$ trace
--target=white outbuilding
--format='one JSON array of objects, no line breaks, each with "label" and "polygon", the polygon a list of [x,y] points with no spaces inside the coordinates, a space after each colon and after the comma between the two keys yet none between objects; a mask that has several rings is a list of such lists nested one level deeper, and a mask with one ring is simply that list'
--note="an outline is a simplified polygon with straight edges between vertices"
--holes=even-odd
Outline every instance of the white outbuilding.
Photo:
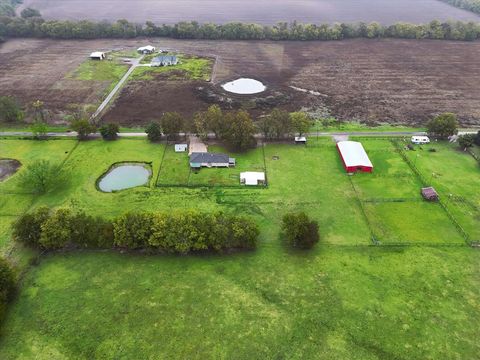
[{"label": "white outbuilding", "polygon": [[175,144],[175,151],[176,153],[185,152],[188,150],[188,145],[186,144]]},{"label": "white outbuilding", "polygon": [[296,137],[295,138],[295,143],[297,144],[301,144],[306,145],[307,141],[306,137],[302,136],[298,136]]},{"label": "white outbuilding", "polygon": [[138,52],[142,54],[151,54],[155,52],[156,50],[157,49],[153,46],[149,45],[145,46],[144,46],[137,49],[137,53]]},{"label": "white outbuilding", "polygon": [[264,185],[266,184],[266,180],[265,173],[263,172],[244,172],[240,173],[240,183],[249,186],[253,186]]},{"label": "white outbuilding", "polygon": [[106,54],[103,52],[92,52],[90,55],[90,59],[97,60],[102,60],[106,59]]},{"label": "white outbuilding", "polygon": [[426,144],[430,143],[430,140],[428,136],[412,136],[411,141],[414,144]]}]

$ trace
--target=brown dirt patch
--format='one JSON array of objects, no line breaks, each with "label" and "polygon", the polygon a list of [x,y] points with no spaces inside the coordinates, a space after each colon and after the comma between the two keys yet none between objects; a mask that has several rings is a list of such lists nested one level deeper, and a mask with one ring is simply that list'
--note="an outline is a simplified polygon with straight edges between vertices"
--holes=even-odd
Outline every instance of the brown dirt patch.
[{"label": "brown dirt patch", "polygon": [[[291,42],[199,41],[164,39],[135,39],[129,40],[61,41],[43,40],[12,40],[0,46],[0,95],[15,95],[24,103],[39,99],[57,111],[67,111],[71,103],[82,104],[99,102],[105,85],[100,82],[84,82],[65,79],[65,75],[76,68],[91,51],[125,48],[135,48],[147,42],[160,48],[217,59],[213,79],[213,86],[219,87],[223,82],[240,76],[256,78],[265,83],[270,91],[278,91],[289,95],[291,101],[281,106],[289,111],[302,108],[321,109],[328,108],[332,115],[344,120],[417,124],[423,123],[434,114],[446,111],[457,113],[463,125],[480,125],[480,42],[464,42],[419,40],[370,40],[362,39],[326,42]],[[126,85],[115,104],[105,116],[106,120],[126,124],[143,124],[160,117],[163,112],[177,111],[189,117],[196,111],[206,109],[210,104],[199,97],[194,88],[206,82],[175,80],[159,76],[150,81],[132,81]],[[290,86],[313,91],[313,94],[292,90]],[[253,109],[254,116],[269,110]]]},{"label": "brown dirt patch", "polygon": [[19,10],[26,7],[32,7],[39,10],[47,19],[91,19],[100,21],[106,19],[114,21],[121,19],[127,19],[134,22],[143,23],[148,20],[158,23],[175,23],[181,21],[191,21],[221,23],[236,21],[266,24],[274,24],[280,21],[297,21],[307,23],[321,23],[370,21],[377,21],[389,24],[400,21],[414,23],[425,23],[435,19],[452,20],[478,21],[478,17],[474,14],[451,6],[438,0],[300,0],[278,0],[274,1],[242,0],[207,0],[201,1],[201,7],[198,0],[171,1],[167,0],[137,0],[133,1],[119,0],[97,0],[93,1],[77,0],[25,0]]},{"label": "brown dirt patch", "polygon": [[11,176],[16,173],[21,166],[21,164],[18,160],[12,159],[0,159],[0,182],[5,180]]}]

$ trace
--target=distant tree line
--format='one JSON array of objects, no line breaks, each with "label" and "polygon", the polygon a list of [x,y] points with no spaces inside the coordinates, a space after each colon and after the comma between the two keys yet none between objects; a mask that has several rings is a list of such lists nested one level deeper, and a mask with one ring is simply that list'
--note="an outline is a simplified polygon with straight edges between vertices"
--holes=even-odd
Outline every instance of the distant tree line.
[{"label": "distant tree line", "polygon": [[14,239],[30,247],[45,250],[73,249],[78,248],[105,249],[116,248],[133,250],[142,249],[149,250],[153,252],[187,254],[193,252],[205,251],[222,252],[236,249],[240,250],[255,249],[260,230],[251,218],[226,214],[222,212],[214,212],[208,213],[191,210],[179,210],[167,212],[150,213],[146,212],[130,212],[111,220],[89,215],[83,212],[77,212],[67,208],[61,208],[53,210],[43,206],[33,211],[23,215],[13,224],[13,235]]},{"label": "distant tree line", "polygon": [[480,13],[480,0],[440,0],[442,1],[459,8],[463,9],[477,13]]},{"label": "distant tree line", "polygon": [[353,24],[342,23],[330,24],[304,24],[296,22],[289,23],[282,22],[272,26],[236,22],[224,24],[200,23],[195,21],[189,22],[182,22],[172,25],[157,25],[149,21],[144,24],[132,23],[124,19],[113,22],[72,21],[64,20],[44,20],[36,10],[26,8],[22,13],[22,17],[8,16],[0,16],[0,37],[26,37],[64,39],[128,38],[133,38],[141,36],[160,37],[167,37],[180,39],[273,40],[338,40],[354,38],[388,38],[421,39],[476,40],[480,35],[480,24],[473,22],[450,21],[444,22],[434,20],[427,24],[420,24],[398,23],[387,26],[377,22],[367,23],[361,22]]}]

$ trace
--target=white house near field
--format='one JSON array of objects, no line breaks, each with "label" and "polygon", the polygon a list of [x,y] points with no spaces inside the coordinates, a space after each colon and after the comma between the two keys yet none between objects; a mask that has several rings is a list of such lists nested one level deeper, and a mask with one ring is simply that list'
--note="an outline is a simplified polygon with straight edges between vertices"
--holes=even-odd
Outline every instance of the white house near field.
[{"label": "white house near field", "polygon": [[430,143],[430,140],[428,136],[412,136],[411,141],[414,144],[426,144]]},{"label": "white house near field", "polygon": [[265,173],[263,172],[243,172],[241,173],[240,174],[240,183],[245,185],[248,186],[255,186],[264,185],[266,184],[266,180]]},{"label": "white house near field", "polygon": [[103,52],[92,52],[90,55],[90,59],[95,60],[102,60],[106,59],[106,54]]},{"label": "white house near field", "polygon": [[156,48],[154,46],[148,45],[147,46],[141,47],[137,49],[137,53],[138,52],[142,54],[151,54],[155,52],[156,50]]},{"label": "white house near field", "polygon": [[186,144],[175,144],[175,152],[177,153],[182,152],[186,152],[188,149],[188,145]]}]

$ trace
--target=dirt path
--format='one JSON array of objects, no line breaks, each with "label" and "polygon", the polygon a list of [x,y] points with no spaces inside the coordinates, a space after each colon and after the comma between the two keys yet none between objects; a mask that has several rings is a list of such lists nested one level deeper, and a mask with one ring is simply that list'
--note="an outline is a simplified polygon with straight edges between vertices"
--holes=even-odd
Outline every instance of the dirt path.
[{"label": "dirt path", "polygon": [[132,59],[130,60],[131,66],[125,74],[120,80],[114,88],[105,99],[91,117],[91,120],[95,120],[107,107],[115,96],[119,91],[136,68],[142,66],[149,66],[145,64],[140,64],[144,57],[143,54],[140,58]]}]

